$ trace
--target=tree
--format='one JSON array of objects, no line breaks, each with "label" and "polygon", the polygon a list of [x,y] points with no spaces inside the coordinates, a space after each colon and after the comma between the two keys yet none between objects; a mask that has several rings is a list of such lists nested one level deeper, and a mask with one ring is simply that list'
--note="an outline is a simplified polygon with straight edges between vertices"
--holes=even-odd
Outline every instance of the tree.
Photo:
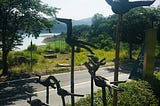
[{"label": "tree", "polygon": [[98,14],[98,13],[94,15],[92,19],[92,21],[91,30],[89,38],[94,37],[96,37],[100,34],[104,32],[102,31],[104,31],[102,27],[104,26],[103,23],[104,23],[106,19],[102,14]]},{"label": "tree", "polygon": [[90,26],[88,25],[75,25],[77,26],[73,26],[73,29],[72,34],[77,37],[82,37],[80,38],[85,39],[88,34],[89,34]]},{"label": "tree", "polygon": [[117,23],[117,19],[118,19],[116,16],[116,15],[111,16],[107,17],[107,18],[100,14],[95,14],[93,18],[92,19],[92,23],[89,35],[87,37],[87,41],[92,42],[92,43],[97,45],[100,49],[108,50],[113,49],[113,44],[114,42],[113,43],[114,33],[112,32],[115,32],[116,27],[115,27]]},{"label": "tree", "polygon": [[100,34],[97,38],[97,42],[98,40],[97,44],[100,49],[105,49],[103,50],[108,51],[114,48],[114,46],[113,39],[111,38],[112,37],[107,34]]},{"label": "tree", "polygon": [[27,36],[31,36],[38,37],[40,32],[43,29],[47,29],[48,31],[50,27],[52,27],[55,22],[53,21],[49,21],[46,17],[45,19],[44,14],[48,16],[54,16],[57,11],[57,8],[50,7],[47,5],[42,3],[41,0],[1,0],[0,3],[0,14],[1,12],[0,19],[0,43],[0,47],[2,50],[2,61],[3,71],[2,75],[7,75],[8,73],[8,68],[7,57],[9,52],[17,45],[22,41],[22,38],[21,33],[23,33],[27,35]]},{"label": "tree", "polygon": [[157,20],[158,20],[158,11],[154,8],[148,8],[138,7],[140,8],[136,8],[131,10],[127,13],[124,15],[123,20],[122,34],[121,38],[124,43],[128,43],[129,45],[129,58],[132,59],[132,51],[135,46],[135,45],[139,45],[143,43],[145,36],[145,30],[147,30],[149,28],[153,27],[153,22]]}]

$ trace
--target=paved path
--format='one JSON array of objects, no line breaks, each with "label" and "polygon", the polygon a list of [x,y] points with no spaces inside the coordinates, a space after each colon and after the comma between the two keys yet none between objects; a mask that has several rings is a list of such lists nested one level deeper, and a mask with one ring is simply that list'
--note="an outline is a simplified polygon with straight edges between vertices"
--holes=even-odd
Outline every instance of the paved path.
[{"label": "paved path", "polygon": [[[29,106],[26,101],[27,101],[27,96],[25,96],[24,92],[26,91],[35,93],[36,95],[36,96],[32,98],[38,98],[43,101],[45,102],[45,87],[37,83],[36,82],[36,77],[33,78],[20,80],[8,82],[6,83],[0,83],[0,106]],[[80,94],[87,95],[85,94],[90,94],[90,77],[89,73],[85,70],[83,71],[79,71],[75,72],[75,93]],[[69,91],[70,91],[70,73],[64,73],[62,74],[58,74],[54,75],[57,79],[61,81],[60,83],[62,87],[63,88]],[[50,106],[62,106],[61,98],[58,96],[55,89],[50,89]],[[113,81],[113,69],[110,67],[106,67],[108,68],[101,68],[101,69],[97,71],[97,75],[101,75],[112,81]],[[119,76],[119,80],[127,80],[128,78],[128,74],[126,73],[121,73],[120,71]],[[66,103],[70,103],[70,97],[66,97]],[[96,90],[99,88],[95,87],[95,91]],[[41,78],[43,78],[48,76],[44,76]],[[78,97],[77,97],[76,100],[80,98]]]}]

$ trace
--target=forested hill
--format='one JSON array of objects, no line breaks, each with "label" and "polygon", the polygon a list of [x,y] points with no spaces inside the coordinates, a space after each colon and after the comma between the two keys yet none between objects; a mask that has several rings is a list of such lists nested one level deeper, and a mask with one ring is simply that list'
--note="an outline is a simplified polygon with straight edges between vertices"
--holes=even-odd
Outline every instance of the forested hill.
[{"label": "forested hill", "polygon": [[[58,24],[57,24],[52,28],[51,29],[52,34],[53,33],[57,33],[66,32],[66,25],[62,23]],[[92,18],[84,18],[86,19],[76,20],[72,20],[72,24],[73,26],[78,25],[84,25],[82,24],[87,25],[91,25],[92,21],[91,22]],[[43,30],[42,33],[47,33],[47,31],[45,30]],[[54,18],[49,19],[51,20]]]},{"label": "forested hill", "polygon": [[81,24],[87,25],[91,25],[92,23],[92,18],[91,17],[89,18],[82,19],[80,20],[73,20],[72,22],[73,26],[78,25],[83,25]]}]

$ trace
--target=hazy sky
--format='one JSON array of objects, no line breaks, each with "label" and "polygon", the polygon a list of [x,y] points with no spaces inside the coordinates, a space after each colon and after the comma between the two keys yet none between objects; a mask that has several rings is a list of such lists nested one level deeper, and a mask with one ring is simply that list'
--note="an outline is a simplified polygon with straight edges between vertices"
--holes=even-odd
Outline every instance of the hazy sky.
[{"label": "hazy sky", "polygon": [[[104,1],[106,0],[42,0],[43,2],[48,4],[49,6],[58,7],[56,8],[61,8],[61,11],[60,9],[58,14],[57,12],[57,17],[64,18],[68,18],[77,20],[80,19],[91,17],[95,14],[98,13],[105,15],[103,16],[108,16],[113,14],[113,13],[110,6]],[[152,5],[156,6],[160,4],[160,0],[156,0],[154,4]],[[136,0],[128,0],[131,1],[138,1]]]}]

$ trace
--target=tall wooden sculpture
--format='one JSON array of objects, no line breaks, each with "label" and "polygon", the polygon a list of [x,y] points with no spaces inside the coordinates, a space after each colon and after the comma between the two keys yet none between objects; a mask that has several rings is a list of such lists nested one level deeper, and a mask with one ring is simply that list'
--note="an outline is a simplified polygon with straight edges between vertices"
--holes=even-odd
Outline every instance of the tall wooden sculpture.
[{"label": "tall wooden sculpture", "polygon": [[[75,46],[83,48],[90,52],[92,54],[94,54],[90,48],[88,47],[98,48],[93,45],[87,42],[82,41],[77,39],[73,36],[72,35],[72,21],[71,19],[57,18],[56,18],[57,20],[66,24],[67,26],[67,32],[66,43],[68,43],[71,47],[71,93],[75,94],[74,93],[74,58]],[[74,106],[74,104],[75,100],[73,95],[71,95],[71,102],[72,106]]]},{"label": "tall wooden sculpture", "polygon": [[[104,0],[112,7],[112,11],[117,14],[119,15],[119,19],[117,28],[116,39],[116,46],[115,61],[115,68],[114,81],[118,81],[118,77],[119,61],[119,54],[120,40],[122,21],[122,15],[130,10],[130,9],[141,6],[149,6],[154,3],[155,0],[147,0],[135,1],[131,2],[128,0]],[[113,104],[115,106],[117,106],[117,91],[114,91],[114,95]]]}]

